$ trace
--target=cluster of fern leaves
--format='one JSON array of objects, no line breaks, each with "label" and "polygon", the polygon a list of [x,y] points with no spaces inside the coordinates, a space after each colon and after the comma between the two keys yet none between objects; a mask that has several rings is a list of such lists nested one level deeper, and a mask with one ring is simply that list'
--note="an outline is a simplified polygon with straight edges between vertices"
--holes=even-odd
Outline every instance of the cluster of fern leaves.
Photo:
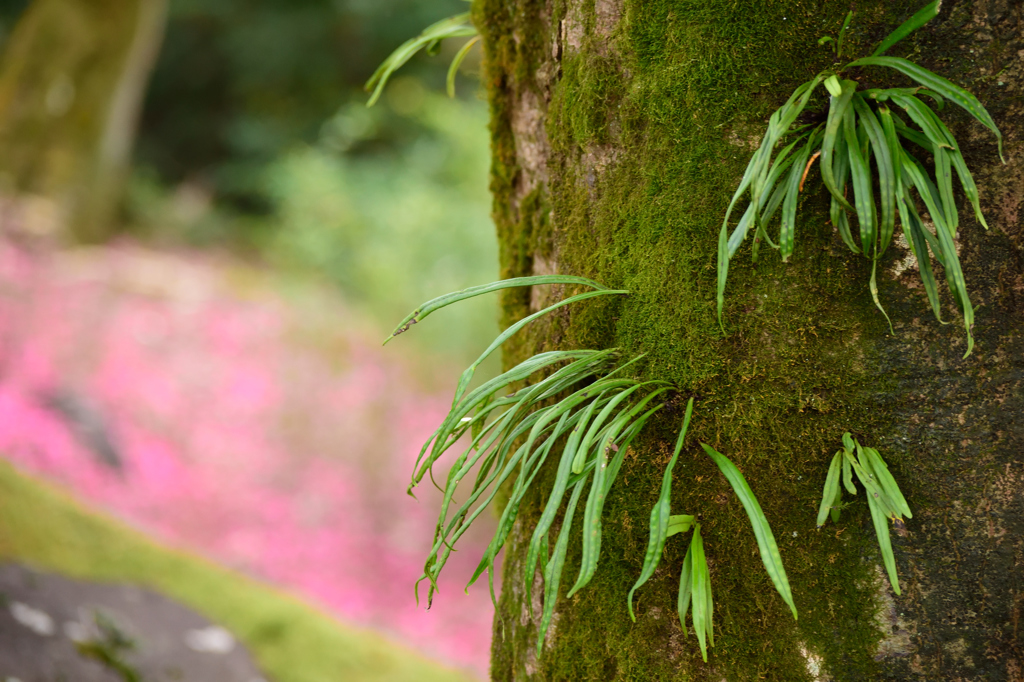
[{"label": "cluster of fern leaves", "polygon": [[[952,191],[954,171],[978,221],[987,228],[979,203],[978,191],[956,141],[935,110],[920,98],[928,97],[940,111],[948,101],[961,107],[996,135],[1002,157],[1001,134],[987,111],[972,94],[942,77],[907,60],[882,55],[887,49],[938,14],[938,2],[932,2],[893,32],[870,56],[852,61],[834,73],[824,72],[797,88],[786,103],[771,115],[766,133],[728,207],[718,240],[718,316],[721,324],[729,262],[750,231],[754,231],[753,257],[755,261],[762,241],[779,250],[784,261],[794,252],[796,206],[812,162],[820,157],[821,177],[831,196],[831,219],[849,249],[872,260],[871,295],[881,311],[876,280],[877,262],[892,240],[897,215],[911,250],[918,263],[921,279],[935,315],[942,323],[938,290],[928,251],[942,265],[949,289],[963,316],[968,342],[965,358],[973,348],[973,311],[954,241],[958,226],[958,214]],[[918,83],[912,88],[860,89],[857,82],[841,75],[857,67],[886,67]],[[827,121],[817,125],[798,125],[798,120],[819,84],[830,94]],[[738,201],[749,192],[750,203],[736,226],[729,232],[729,218]],[[934,180],[913,153],[917,147],[933,156]],[[777,242],[770,238],[766,226],[782,208]],[[922,219],[916,200],[922,201],[932,225]],[[855,217],[859,235],[854,236],[850,217]],[[777,153],[775,148],[787,139],[792,140]]]},{"label": "cluster of fern leaves", "polygon": [[[459,301],[509,287],[547,284],[582,285],[592,290],[566,298],[508,327],[460,377],[450,412],[422,449],[414,467],[410,491],[432,472],[434,464],[466,434],[470,440],[448,469],[434,540],[420,580],[429,580],[428,603],[433,598],[439,575],[457,542],[503,487],[509,492],[495,534],[470,581],[470,586],[487,571],[493,599],[493,566],[516,520],[521,502],[549,458],[557,460],[555,478],[539,521],[532,531],[524,570],[526,602],[532,606],[533,576],[539,567],[544,583],[537,647],[540,652],[557,603],[576,510],[586,492],[579,573],[565,596],[570,597],[589,583],[597,569],[601,548],[603,507],[630,445],[648,420],[661,409],[672,386],[664,381],[641,381],[627,377],[625,372],[639,357],[622,363],[617,349],[554,351],[538,354],[472,390],[468,389],[476,367],[522,327],[562,306],[599,296],[627,294],[577,276],[538,276],[505,280],[449,294],[429,301],[405,318],[388,339],[401,334],[433,312]],[[672,471],[682,448],[694,407],[690,398],[673,457],[665,470],[661,494],[651,513],[649,545],[641,575],[629,594],[628,609],[633,616],[633,593],[655,573],[668,536],[694,530],[681,571],[678,607],[683,629],[689,611],[705,661],[709,644],[713,645],[713,609],[710,580],[699,527],[692,515],[670,515]],[[701,444],[735,490],[749,517],[767,572],[796,617],[796,610],[778,548],[763,512],[741,473],[728,459],[709,446]],[[455,503],[455,493],[467,477],[473,478],[462,504]],[[532,376],[547,373],[534,383],[515,390]],[[556,534],[552,529],[560,514],[561,522]]]},{"label": "cluster of fern leaves", "polygon": [[[853,482],[853,472],[866,490],[868,503],[881,552],[891,585],[897,595],[901,595],[887,520],[891,520],[898,527],[903,527],[903,517],[912,518],[911,510],[884,460],[876,449],[864,447],[847,432],[842,437],[843,449],[834,455],[827,475],[817,519],[817,526],[822,528],[831,514],[832,522],[838,522],[842,506],[842,491],[844,487],[851,496],[857,492]],[[839,486],[841,474],[843,486]]]},{"label": "cluster of fern leaves", "polygon": [[394,50],[376,70],[364,86],[371,95],[366,106],[372,106],[379,98],[391,75],[422,49],[434,56],[439,52],[443,40],[452,38],[469,37],[452,59],[448,72],[446,82],[448,94],[454,96],[456,75],[460,66],[471,49],[479,40],[478,30],[471,24],[470,13],[466,12],[444,19],[427,27],[418,35],[410,39]]}]

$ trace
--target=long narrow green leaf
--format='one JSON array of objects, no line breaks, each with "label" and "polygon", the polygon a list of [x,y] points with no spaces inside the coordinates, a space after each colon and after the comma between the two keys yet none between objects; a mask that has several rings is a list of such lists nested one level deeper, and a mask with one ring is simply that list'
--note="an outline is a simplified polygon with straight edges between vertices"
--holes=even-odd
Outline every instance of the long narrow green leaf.
[{"label": "long narrow green leaf", "polygon": [[794,251],[795,223],[796,210],[799,198],[799,190],[804,169],[810,156],[815,139],[813,134],[809,141],[796,156],[789,173],[786,194],[783,204],[779,240],[780,252],[784,263]]},{"label": "long narrow green leaf", "polygon": [[823,182],[835,201],[845,210],[851,213],[856,211],[846,199],[842,190],[836,180],[834,172],[835,166],[834,151],[837,145],[839,138],[843,136],[842,127],[856,90],[856,82],[845,79],[842,83],[842,93],[840,97],[831,97],[829,110],[821,148],[821,170]]},{"label": "long narrow green leaf", "polygon": [[878,255],[877,250],[872,260],[872,270],[869,285],[869,290],[876,308],[883,314],[890,328],[890,334],[895,335],[890,318],[882,305],[880,301],[876,275],[877,271]]},{"label": "long narrow green leaf", "polygon": [[[436,552],[439,544],[444,544],[444,549],[440,560],[433,560],[437,567],[432,571],[427,571],[428,576],[432,579],[432,588],[436,589],[436,578],[455,543],[474,521],[491,503],[503,483],[516,469],[527,453],[525,444],[518,447],[513,455],[506,460],[506,454],[515,440],[533,426],[533,422],[539,415],[533,414],[513,429],[509,437],[501,446],[496,467],[482,484],[479,484],[467,500],[463,503],[446,529],[438,531],[439,539],[432,550],[432,557]],[[469,508],[489,489],[490,491],[472,513],[467,516]],[[487,565],[482,562],[482,566],[471,579],[470,585],[480,576]],[[503,536],[494,541],[497,546],[505,541]],[[448,536],[458,524],[457,529],[449,541]],[[497,539],[505,531],[499,528]],[[432,559],[428,558],[428,567]]]},{"label": "long narrow green leaf", "polygon": [[[932,152],[934,157],[936,181],[947,227],[955,237],[959,222],[957,208],[953,199],[952,186],[952,164],[954,154],[959,162],[958,166],[966,170],[966,166],[958,149],[955,138],[938,116],[928,107],[920,103],[915,103],[912,98],[907,100],[906,105],[913,107],[919,117],[927,121],[927,127],[921,126],[932,145]],[[961,174],[961,183],[970,198],[973,179],[968,172],[966,179]],[[976,186],[973,199],[977,199]]]},{"label": "long narrow green leaf", "polygon": [[889,157],[892,169],[894,188],[894,197],[898,196],[900,192],[898,188],[902,187],[901,173],[900,152],[902,149],[895,127],[895,123],[890,109],[884,105],[880,105],[877,110],[878,116],[883,132],[884,139],[889,151]]},{"label": "long narrow green leaf", "polygon": [[[597,440],[598,444],[606,440],[608,444],[599,450],[594,460],[594,475],[585,510],[582,542],[581,565],[577,580],[566,596],[570,597],[589,583],[596,571],[600,554],[603,506],[626,452],[629,442],[649,416],[660,409],[661,405],[654,408],[638,420],[638,424],[624,440],[610,463],[608,457],[615,440],[631,419],[651,401],[669,389],[664,387],[651,393],[636,406],[620,415]],[[583,442],[579,449],[589,448],[589,443]],[[593,424],[598,425],[597,417]]]},{"label": "long narrow green leaf", "polygon": [[924,133],[911,128],[896,115],[895,112],[891,112],[892,117],[895,128],[898,135],[912,142],[930,153],[934,146]]},{"label": "long narrow green leaf", "polygon": [[[577,580],[567,594],[567,599],[588,584],[596,571],[600,554],[601,540],[601,520],[604,504],[609,488],[604,481],[608,471],[607,462],[607,449],[599,448],[592,484],[585,509],[582,541],[581,564]],[[589,450],[595,432],[614,407],[628,396],[630,391],[625,391],[611,400],[594,421],[580,446],[580,451]],[[609,431],[616,430],[614,424]],[[617,433],[613,433],[610,438],[614,438]]]},{"label": "long narrow green leaf", "polygon": [[710,580],[700,532],[700,523],[695,525],[690,547],[692,554],[692,616],[694,629],[699,643],[704,662],[707,662],[707,641],[712,625],[713,614],[709,611],[710,601]]},{"label": "long narrow green leaf", "polygon": [[907,88],[867,89],[860,91],[864,97],[881,102],[885,102],[897,95],[923,95],[928,97],[934,101],[937,108],[941,110],[944,109],[945,101],[943,97],[937,93],[921,86]]},{"label": "long narrow green leaf", "polygon": [[[453,445],[466,427],[472,428],[472,417],[469,423],[461,422],[468,414],[487,403],[493,393],[502,389],[510,383],[524,379],[547,366],[573,357],[557,351],[531,357],[510,370],[487,382],[473,391],[467,398],[459,410],[454,410],[448,414],[440,427],[423,445],[414,465],[410,491],[419,482],[436,459]],[[424,457],[429,449],[431,454],[424,462]],[[574,357],[585,357],[586,350],[583,354]]]},{"label": "long narrow green leaf", "polygon": [[755,496],[741,473],[729,459],[705,443],[700,443],[704,450],[718,466],[739,498],[748,516],[757,541],[761,558],[767,572],[777,590],[796,618],[797,612],[778,547],[767,520]]},{"label": "long narrow green leaf", "polygon": [[[759,204],[750,203],[736,227],[730,235],[728,243],[728,258],[733,258],[749,232],[751,225],[755,225],[755,240],[752,249],[752,260],[756,262],[761,237],[767,237],[764,233],[764,225],[760,223],[761,210],[769,200],[769,194],[775,187],[778,178],[770,175],[766,184],[765,190],[761,197]],[[788,168],[792,165],[793,159],[789,158],[780,167],[780,171]]]},{"label": "long narrow green leaf", "polygon": [[942,148],[936,148],[934,152],[936,182],[940,195],[947,227],[955,238],[959,223],[957,208],[954,202],[952,180],[952,166],[949,151]]},{"label": "long narrow green leaf", "polygon": [[442,295],[424,303],[404,318],[398,325],[389,337],[385,339],[384,344],[396,336],[406,331],[413,325],[420,322],[433,312],[457,302],[503,289],[524,286],[531,286],[547,284],[576,284],[589,287],[596,290],[608,290],[602,285],[587,278],[563,275],[542,275],[501,280]]},{"label": "long narrow green leaf", "polygon": [[[851,467],[850,462],[847,458],[843,457],[842,461],[843,471],[842,469],[843,485],[849,494],[856,496],[857,492],[853,482],[852,468]],[[843,453],[837,453],[838,455]]]},{"label": "long narrow green leaf", "polygon": [[[596,400],[585,409],[579,422],[571,432],[562,452],[562,455],[548,501],[532,535],[526,555],[526,600],[529,604],[532,588],[532,575],[536,569],[543,539],[547,537],[548,531],[554,521],[560,507],[563,495],[568,484],[577,447],[590,420],[598,404]],[[592,396],[602,390],[602,384],[613,384],[602,381],[576,393],[574,399],[588,398],[588,391]],[[559,405],[570,402],[570,398],[566,398]]]},{"label": "long narrow green leaf", "polygon": [[713,616],[714,612],[713,595],[709,571],[705,562],[703,573],[705,581],[706,605],[707,620],[706,627],[706,631],[708,638],[709,647],[714,647],[714,620]]},{"label": "long narrow green leaf", "polygon": [[[940,173],[938,166],[941,162],[944,166],[946,159],[951,162],[959,177],[966,196],[972,205],[976,217],[983,227],[989,229],[980,209],[978,190],[952,134],[934,111],[927,107],[920,107],[921,114],[930,118],[936,131],[945,138],[950,148],[944,151],[942,160],[936,154],[936,161],[937,167],[936,174],[943,196],[943,204],[952,209],[952,216],[947,209],[946,215],[947,222],[951,222],[955,230],[957,223],[956,210],[951,198],[952,194],[951,179],[948,183],[948,191],[942,190],[943,179],[939,177]],[[946,203],[946,196],[950,197],[949,204]]]},{"label": "long narrow green leaf", "polygon": [[683,561],[680,578],[680,584],[677,601],[677,610],[684,637],[688,634],[686,623],[686,615],[691,603],[692,589],[692,543],[690,543]]},{"label": "long narrow green leaf", "polygon": [[974,322],[973,311],[967,291],[965,281],[953,239],[945,225],[942,210],[935,199],[930,182],[911,157],[904,152],[902,159],[904,175],[916,186],[929,211],[933,220],[936,224],[936,230],[945,260],[944,268],[949,286],[961,309],[968,338],[968,346],[964,357],[969,356],[973,349],[972,327]]},{"label": "long narrow green leaf", "polygon": [[825,74],[819,74],[816,78],[801,85],[794,91],[787,102],[770,117],[768,129],[762,143],[762,149],[767,150],[758,159],[758,166],[755,170],[751,191],[751,201],[756,205],[760,205],[766,182],[772,150],[783,136],[787,134],[798,116],[802,112],[818,84],[824,80]]},{"label": "long narrow green leaf", "polygon": [[446,81],[446,87],[449,97],[455,97],[455,80],[458,70],[471,48],[480,40],[480,36],[478,35],[472,38],[463,45],[453,58],[448,71]]},{"label": "long narrow green leaf", "polygon": [[895,224],[895,199],[896,179],[894,167],[895,163],[882,125],[866,102],[860,96],[855,96],[853,102],[855,110],[864,129],[868,135],[875,160],[878,177],[881,218],[879,225],[877,256],[883,254],[891,241]]},{"label": "long narrow green leaf", "polygon": [[[543,541],[556,517],[569,482],[576,447],[567,444],[564,448],[556,475],[555,482],[549,495],[548,500],[534,530],[528,550],[527,555],[525,575],[526,600],[532,613],[532,590],[533,578]],[[570,436],[570,444],[575,437],[578,441],[578,431],[574,431]]]},{"label": "long narrow green leaf", "polygon": [[[478,578],[482,570],[489,570],[489,577],[493,577],[495,558],[502,548],[516,520],[521,500],[540,471],[555,441],[566,431],[570,412],[564,412],[555,428],[535,456],[525,461],[521,467],[519,475],[499,520],[497,529],[476,572],[471,579],[470,585]],[[522,447],[528,455],[530,451],[529,442]],[[502,485],[499,480],[496,485]]]},{"label": "long narrow green leaf", "polygon": [[878,502],[868,495],[868,501],[873,523],[886,570],[891,584],[896,595],[901,594],[895,560],[891,544],[887,519]]},{"label": "long narrow green leaf", "polygon": [[584,513],[582,536],[581,565],[577,580],[567,593],[566,598],[570,598],[580,589],[587,585],[596,570],[600,550],[601,532],[601,516],[604,500],[607,494],[607,489],[604,483],[604,474],[606,470],[606,461],[602,453],[598,455],[594,468],[594,474],[591,480],[591,486]]},{"label": "long narrow green leaf", "polygon": [[638,384],[619,392],[605,405],[600,413],[594,418],[580,443],[572,470],[576,473],[581,472],[584,463],[590,452],[596,436],[613,411],[634,392],[643,387],[644,384]]},{"label": "long narrow green leaf", "polygon": [[373,92],[366,106],[372,106],[379,98],[390,76],[420,50],[446,38],[467,37],[476,35],[477,31],[470,23],[470,14],[468,12],[444,19],[429,26],[418,35],[408,40],[391,53],[372,75],[365,85],[365,89]]},{"label": "long narrow green leaf", "polygon": [[969,92],[946,79],[905,59],[881,56],[873,56],[856,60],[848,64],[844,70],[856,66],[882,66],[891,68],[900,72],[963,108],[997,137],[999,157],[1005,163],[1002,151],[1002,135],[984,106]]},{"label": "long narrow green leaf", "polygon": [[[787,184],[784,183],[777,186],[766,203],[760,219],[761,225],[755,239],[761,238],[774,248],[778,248],[778,245],[773,242],[767,233],[765,227],[771,220],[781,204],[786,194]],[[751,259],[756,263],[756,257]]]},{"label": "long narrow green leaf", "polygon": [[915,97],[898,95],[891,99],[905,110],[910,117],[921,129],[933,147],[949,149],[956,149],[955,140],[930,108]]},{"label": "long narrow green leaf", "polygon": [[629,613],[632,620],[636,620],[633,608],[633,593],[649,580],[658,566],[668,534],[670,522],[670,505],[673,471],[681,451],[692,413],[693,405],[693,397],[688,401],[681,429],[678,436],[673,454],[664,472],[660,495],[651,512],[649,527],[650,528],[648,545],[641,574],[629,592],[627,599]]},{"label": "long narrow green leaf", "polygon": [[907,502],[895,480],[890,473],[884,460],[876,449],[865,447],[864,452],[876,478],[890,500],[894,502],[902,515],[912,519],[912,513]]},{"label": "long narrow green leaf", "polygon": [[885,38],[879,45],[871,55],[875,57],[882,55],[891,47],[911,33],[919,29],[939,14],[940,0],[933,0],[907,20]]},{"label": "long narrow green leaf", "polygon": [[920,276],[935,317],[942,324],[946,324],[941,315],[941,303],[939,298],[937,285],[931,266],[925,228],[909,195],[905,189],[898,198],[898,203],[903,224],[909,228],[912,246],[916,256]]},{"label": "long narrow green leaf", "polygon": [[[816,78],[801,85],[795,90],[785,104],[773,113],[770,119],[768,128],[760,146],[751,159],[726,211],[719,235],[717,267],[717,311],[720,328],[724,331],[723,313],[724,307],[724,293],[728,275],[729,255],[728,250],[729,238],[728,221],[734,207],[746,191],[750,189],[752,203],[756,206],[761,205],[761,196],[765,191],[770,165],[772,151],[779,140],[786,134],[806,105],[815,88],[826,76],[820,73]],[[756,222],[757,216],[755,212],[751,217]]]},{"label": "long narrow green leaf", "polygon": [[867,160],[863,155],[858,135],[854,110],[847,110],[843,123],[853,183],[856,212],[858,219],[861,245],[863,252],[867,254],[872,252],[876,235],[876,214],[872,188],[872,179]]},{"label": "long narrow green leaf", "polygon": [[838,452],[833,458],[826,479],[823,491],[822,499],[817,518],[816,525],[820,528],[825,523],[839,487],[839,482],[842,458]]},{"label": "long narrow green leaf", "polygon": [[[544,368],[562,361],[587,358],[593,355],[595,351],[552,351],[531,357],[505,373],[488,381],[473,391],[456,407],[448,414],[438,431],[424,444],[414,466],[414,475],[410,489],[415,486],[443,453],[455,443],[464,430],[471,425],[461,421],[480,405],[484,403],[491,394],[513,382],[521,380]],[[431,454],[423,459],[429,448]]]},{"label": "long narrow green leaf", "polygon": [[[605,480],[606,494],[616,478],[629,446],[633,439],[637,437],[648,419],[665,406],[663,402],[648,410],[627,427],[617,437],[620,442],[617,446],[618,450],[608,465]],[[609,443],[605,448],[606,455],[613,449],[614,441],[605,441]],[[670,389],[661,389],[651,394],[648,398],[653,398]]]},{"label": "long narrow green leaf", "polygon": [[453,401],[453,405],[457,405],[468,387],[477,367],[509,338],[531,322],[557,309],[573,303],[604,295],[622,295],[630,293],[625,290],[601,290],[582,293],[562,300],[542,310],[528,316],[510,326],[495,339],[490,345],[463,373],[460,378]]},{"label": "long narrow green leaf", "polygon": [[[807,136],[803,135],[783,149],[777,156],[771,167],[765,187],[761,196],[760,204],[756,208],[759,214],[753,217],[756,227],[755,236],[751,251],[753,262],[757,262],[760,244],[762,240],[777,248],[768,235],[765,228],[784,197],[785,183],[776,187],[777,183],[787,169],[793,165],[795,157],[790,154],[797,144]],[[730,259],[734,254],[736,250],[730,240]],[[756,206],[752,203],[747,211],[752,211]]]},{"label": "long narrow green leaf", "polygon": [[594,412],[598,404],[598,399],[589,404],[580,421],[574,429],[567,444],[567,449],[571,449],[574,454],[572,465],[572,473],[577,474],[582,473],[586,459],[586,453],[581,451],[579,447],[589,425]]},{"label": "long narrow green leaf", "polygon": [[838,35],[836,49],[836,56],[837,58],[841,57],[845,34],[850,24],[853,14],[852,10],[847,13]]},{"label": "long narrow green leaf", "polygon": [[830,515],[833,523],[838,523],[840,518],[842,495],[842,487],[837,485],[836,489],[835,496],[831,504]]},{"label": "long narrow green leaf", "polygon": [[895,503],[885,494],[874,475],[865,465],[849,454],[843,455],[849,459],[851,465],[859,480],[865,489],[867,498],[878,506],[879,511],[887,518],[894,518],[898,516],[898,511]]},{"label": "long narrow green leaf", "polygon": [[[856,254],[861,254],[861,249],[852,236],[848,215],[846,211],[834,196],[830,196],[830,217],[833,224],[837,229],[844,243]],[[834,180],[840,192],[845,194],[849,172],[849,157],[846,146],[845,135],[839,135],[835,142],[834,153]]]},{"label": "long narrow green leaf", "polygon": [[973,178],[960,151],[954,150],[949,153],[953,166],[956,170],[962,186],[965,195],[971,204],[976,218],[983,227],[988,231],[988,225],[981,211],[978,190]]},{"label": "long narrow green leaf", "polygon": [[544,577],[544,604],[537,642],[537,652],[538,656],[542,653],[546,635],[552,618],[555,604],[557,600],[560,580],[566,556],[569,536],[576,508],[586,481],[586,477],[582,477],[575,485],[564,515],[555,548],[548,562],[547,570]]}]

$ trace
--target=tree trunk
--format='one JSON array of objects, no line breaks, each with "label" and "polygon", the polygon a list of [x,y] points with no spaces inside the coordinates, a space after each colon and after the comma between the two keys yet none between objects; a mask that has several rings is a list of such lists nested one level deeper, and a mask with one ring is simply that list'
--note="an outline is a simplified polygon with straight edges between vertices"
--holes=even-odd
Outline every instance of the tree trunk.
[{"label": "tree trunk", "polygon": [[129,167],[131,149],[145,87],[160,47],[166,18],[167,0],[34,0],[17,25],[3,59],[0,82],[0,189],[15,209],[4,213],[5,227],[93,241],[107,236]]},{"label": "tree trunk", "polygon": [[[955,106],[943,112],[975,173],[990,231],[961,209],[958,246],[977,316],[975,351],[967,359],[964,329],[935,321],[905,248],[894,243],[879,265],[880,296],[896,327],[893,336],[869,295],[870,261],[849,252],[828,220],[826,193],[813,170],[798,214],[796,254],[786,264],[770,249],[752,266],[748,243],[731,262],[723,336],[714,315],[717,237],[725,209],[771,114],[798,85],[832,64],[833,52],[817,38],[837,34],[849,2],[736,3],[716,0],[479,0],[474,15],[485,41],[485,81],[491,108],[494,207],[504,278],[554,272],[586,276],[632,295],[589,300],[526,330],[504,357],[508,366],[540,350],[619,347],[627,358],[644,352],[640,376],[673,381],[681,390],[677,408],[650,424],[620,473],[606,506],[601,560],[594,581],[570,600],[560,601],[541,657],[534,656],[538,622],[523,603],[523,553],[547,493],[541,490],[525,501],[506,549],[503,590],[495,621],[492,670],[494,680],[1024,680],[1024,152],[1024,19],[1020,2],[946,0],[938,17],[893,50],[971,90],[986,106],[1005,135],[1007,164],[1000,164],[993,137]],[[670,537],[659,571],[640,591],[636,624],[627,616],[626,595],[641,570],[649,521],[686,396],[696,397],[693,424],[675,475],[671,512],[701,514],[715,599],[716,642],[705,665],[693,636],[685,638],[674,610],[685,541]],[[882,452],[915,513],[904,534],[892,534],[903,596],[888,586],[864,495],[855,497],[838,522],[815,531],[815,515],[828,465],[846,430]],[[740,467],[758,497],[778,541],[800,614],[795,622],[765,574],[745,512],[697,441],[712,443]],[[861,57],[923,2],[858,2],[845,54]],[[519,291],[503,298],[503,321],[510,324],[562,292]],[[860,72],[880,86],[905,84],[877,68]],[[579,549],[568,560],[564,575],[576,575]],[[944,292],[944,318],[960,318]]]}]

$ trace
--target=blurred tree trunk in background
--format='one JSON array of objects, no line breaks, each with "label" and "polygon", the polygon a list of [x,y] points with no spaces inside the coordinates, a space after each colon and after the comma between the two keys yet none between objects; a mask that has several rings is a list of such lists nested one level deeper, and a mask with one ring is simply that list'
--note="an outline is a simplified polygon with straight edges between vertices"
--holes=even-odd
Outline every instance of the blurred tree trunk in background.
[{"label": "blurred tree trunk in background", "polygon": [[[943,111],[978,182],[990,231],[961,209],[959,249],[977,314],[975,353],[966,359],[963,328],[934,321],[905,246],[893,245],[880,264],[881,295],[897,330],[893,337],[869,297],[870,262],[846,250],[828,220],[826,194],[814,169],[798,217],[797,252],[787,265],[771,250],[752,266],[745,245],[729,269],[724,338],[715,321],[715,253],[722,215],[771,114],[796,87],[833,63],[833,52],[817,38],[838,33],[849,1],[746,3],[704,0],[479,0],[473,14],[486,42],[484,80],[491,108],[494,207],[504,278],[556,272],[587,276],[632,295],[578,303],[569,314],[535,322],[504,356],[507,367],[542,349],[619,347],[627,357],[644,352],[642,378],[670,380],[696,399],[693,426],[675,476],[672,513],[701,513],[715,599],[716,645],[704,664],[694,637],[684,638],[674,609],[686,536],[671,538],[656,576],[640,590],[636,624],[627,616],[626,597],[642,566],[650,513],[681,417],[679,404],[666,409],[627,459],[605,509],[601,560],[595,579],[569,602],[560,601],[541,657],[535,655],[539,605],[523,603],[523,551],[547,494],[542,487],[524,502],[506,550],[503,589],[494,628],[492,675],[495,680],[1024,680],[1024,158],[1024,22],[1021,3],[1002,0],[949,0],[936,20],[893,49],[975,92],[1006,135],[1007,165],[999,164],[993,137],[954,106]],[[847,429],[883,453],[915,512],[905,532],[892,534],[903,592],[896,596],[885,581],[864,494],[852,499],[840,522],[815,531],[815,514],[828,464]],[[723,478],[697,446],[698,439],[715,445],[744,471],[778,539],[801,617],[795,623],[764,573],[745,514]],[[924,2],[857,2],[846,54],[861,57]],[[564,292],[510,292],[502,303],[506,326]],[[854,74],[864,85],[904,85],[888,71],[867,68]],[[579,550],[566,564],[562,585],[573,584]],[[959,318],[946,293],[945,318]],[[579,520],[571,544],[579,547]]]},{"label": "blurred tree trunk in background", "polygon": [[34,0],[15,27],[0,65],[0,189],[7,205],[1,220],[5,228],[52,234],[58,238],[96,241],[108,234],[129,169],[132,145],[146,84],[159,51],[166,20],[167,0]]}]

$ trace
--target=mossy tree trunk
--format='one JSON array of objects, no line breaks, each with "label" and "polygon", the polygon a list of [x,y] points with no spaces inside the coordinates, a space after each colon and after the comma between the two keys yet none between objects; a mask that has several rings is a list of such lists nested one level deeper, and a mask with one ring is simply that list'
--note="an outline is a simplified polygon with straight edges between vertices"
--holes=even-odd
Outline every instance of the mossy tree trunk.
[{"label": "mossy tree trunk", "polygon": [[[534,656],[537,624],[523,602],[522,550],[546,496],[542,489],[524,503],[505,558],[504,587],[495,621],[492,676],[496,680],[1024,680],[1024,108],[1024,19],[1020,2],[946,0],[939,18],[894,49],[975,92],[1006,135],[1007,165],[999,164],[993,137],[958,110],[945,113],[980,186],[989,232],[962,210],[958,245],[977,313],[975,353],[962,360],[966,344],[962,327],[936,323],[905,249],[894,244],[881,262],[880,291],[896,329],[894,337],[870,300],[870,262],[849,252],[829,222],[825,194],[813,170],[801,203],[796,254],[786,265],[771,250],[752,266],[747,245],[733,261],[727,293],[724,336],[715,321],[715,262],[720,219],[770,115],[797,85],[833,63],[832,50],[816,45],[820,36],[837,33],[850,2],[737,3],[720,0],[478,0],[474,13],[485,43],[485,81],[491,108],[494,206],[504,277],[556,272],[587,276],[632,295],[591,300],[534,327],[505,354],[508,365],[544,349],[620,347],[625,356],[646,353],[639,374],[677,383],[681,396],[631,452],[607,503],[601,563],[592,584],[558,607],[542,656]],[[627,617],[626,596],[641,568],[650,513],[687,396],[696,397],[695,419],[676,473],[672,512],[701,514],[715,598],[716,645],[705,665],[693,636],[685,639],[674,611],[685,542],[671,537],[657,575],[640,591],[637,623]],[[915,512],[904,533],[893,537],[903,596],[896,596],[886,582],[863,493],[852,501],[838,524],[815,531],[815,514],[827,468],[845,430],[882,451]],[[801,617],[796,623],[771,587],[742,507],[697,441],[712,443],[743,470],[776,533]],[[870,1],[857,3],[846,54],[861,56],[923,3]],[[503,299],[504,323],[516,320],[563,292],[512,292]],[[579,555],[570,557],[564,575],[575,575]],[[946,293],[944,317],[959,319]],[[863,71],[858,78],[889,78],[887,74]]]},{"label": "mossy tree trunk", "polygon": [[52,233],[59,237],[97,240],[108,233],[129,167],[130,154],[143,94],[162,39],[168,0],[34,0],[14,29],[0,67],[0,191],[14,208],[3,215],[7,228]]}]

